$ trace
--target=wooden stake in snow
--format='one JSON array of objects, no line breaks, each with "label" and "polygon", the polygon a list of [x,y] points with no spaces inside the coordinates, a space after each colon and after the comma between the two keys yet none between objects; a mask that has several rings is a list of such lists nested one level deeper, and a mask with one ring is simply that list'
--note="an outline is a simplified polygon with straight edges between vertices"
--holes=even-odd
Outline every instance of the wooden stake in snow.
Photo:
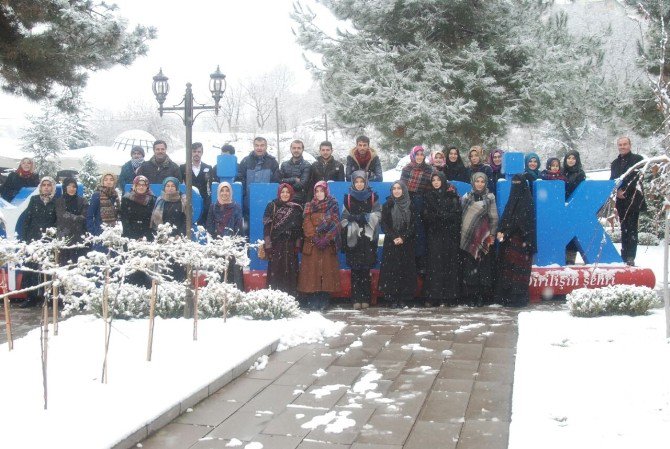
[{"label": "wooden stake in snow", "polygon": [[[54,336],[58,336],[58,288],[56,283],[56,279],[55,274],[52,279],[54,281],[52,284],[52,302],[53,324]],[[45,303],[47,302],[45,298]]]},{"label": "wooden stake in snow", "polygon": [[103,364],[103,369],[101,379],[102,383],[106,384],[108,380],[107,373],[107,360],[109,344],[109,329],[110,325],[109,320],[109,305],[108,298],[109,276],[109,269],[110,268],[106,269],[105,284],[103,288],[102,303],[102,312],[104,324],[104,344],[105,346]]},{"label": "wooden stake in snow", "polygon": [[193,318],[193,340],[197,342],[197,336],[198,314],[198,300],[199,286],[198,277],[199,273],[197,269],[195,271],[195,276],[193,279],[195,291],[194,295],[193,304],[193,311],[194,309]]},{"label": "wooden stake in snow", "polygon": [[[227,319],[227,303],[228,295],[224,293],[223,304],[223,313],[224,323],[226,323]],[[224,273],[224,285],[227,281],[228,269],[227,267]]]},{"label": "wooden stake in snow", "polygon": [[[6,334],[8,345],[9,351],[13,350],[13,342],[12,331],[10,299],[8,295],[3,298],[4,304],[5,322],[6,330]],[[4,271],[0,271],[0,291],[8,292],[8,288],[6,276]]]},{"label": "wooden stake in snow", "polygon": [[157,291],[157,284],[156,279],[152,280],[152,285],[150,303],[149,326],[149,332],[147,352],[147,361],[151,361],[152,353],[153,336],[154,328],[154,322],[155,310]]},{"label": "wooden stake in snow", "polygon": [[41,343],[42,359],[43,391],[44,405],[44,409],[47,409],[48,402],[47,373],[48,338],[49,315],[48,312],[48,302],[46,297],[43,302],[42,325],[42,330],[40,342]]}]

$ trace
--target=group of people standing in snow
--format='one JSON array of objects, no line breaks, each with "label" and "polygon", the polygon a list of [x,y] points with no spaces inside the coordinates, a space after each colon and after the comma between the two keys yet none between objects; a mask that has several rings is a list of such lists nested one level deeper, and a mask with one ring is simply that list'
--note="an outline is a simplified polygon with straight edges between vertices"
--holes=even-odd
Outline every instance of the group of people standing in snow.
[{"label": "group of people standing in snow", "polygon": [[[428,305],[485,304],[492,301],[516,307],[528,304],[528,285],[533,255],[537,251],[532,185],[538,179],[565,181],[567,198],[586,177],[577,151],[569,151],[562,160],[550,157],[543,171],[538,154],[530,153],[525,156],[525,172],[513,176],[510,197],[503,212],[496,209],[496,186],[502,175],[503,150],[492,150],[486,159],[482,147],[471,147],[466,167],[456,146],[430,155],[422,146],[414,147],[398,181],[393,182],[388,197],[381,200],[368,183],[383,180],[381,161],[366,136],[359,136],[344,166],[334,158],[331,142],[322,141],[316,163],[310,164],[303,159],[304,143],[298,139],[290,143],[291,159],[280,164],[267,151],[267,140],[261,137],[254,139],[254,150],[238,164],[236,180],[241,182],[245,191],[254,182],[278,182],[277,197],[266,206],[263,216],[263,251],[268,261],[267,285],[300,297],[308,308],[324,309],[330,295],[341,290],[338,252],[343,252],[351,274],[351,296],[354,309],[369,307],[371,296],[371,269],[377,265],[379,237],[384,234],[378,289],[392,306],[407,304],[417,293]],[[122,167],[121,176],[105,172],[89,203],[77,193],[78,182],[73,178],[64,179],[62,196],[55,199],[56,183],[51,177],[37,178],[32,160],[25,157],[0,192],[9,202],[22,187],[38,187],[38,195],[32,196],[25,214],[21,238],[27,242],[41,238],[44,229],[56,226],[58,235],[79,243],[87,232],[99,236],[103,225],[122,223],[124,237],[152,240],[158,224],[171,223],[176,234],[186,234],[184,196],[178,190],[187,168],[169,160],[165,141],[154,142],[154,156],[145,162],[143,147],[133,147],[130,161]],[[193,182],[208,206],[197,220],[213,237],[244,234],[249,205],[246,197],[241,206],[233,200],[233,186],[222,179],[213,193],[210,185],[218,180],[216,168],[202,162],[203,144],[193,143]],[[632,173],[618,188],[616,204],[622,224],[624,262],[634,263],[639,210],[644,206],[644,197],[637,191],[638,173]],[[620,155],[612,164],[612,179],[618,178],[642,157],[630,153],[630,140],[624,136],[617,141]],[[327,181],[350,181],[348,193],[337,200],[330,194]],[[85,249],[71,249],[60,254],[60,264],[75,260]],[[452,181],[470,182],[472,190],[460,198]],[[229,279],[243,289],[241,267],[232,266]],[[566,263],[574,263],[577,247],[574,241],[566,248]],[[36,273],[26,272],[23,285],[38,284]],[[162,184],[160,196],[153,196],[149,184]],[[32,292],[25,306],[38,302],[38,292]],[[221,151],[233,155],[236,149],[226,144]],[[130,183],[131,189],[122,196],[115,187],[123,188]],[[417,279],[423,281],[419,292]]]}]

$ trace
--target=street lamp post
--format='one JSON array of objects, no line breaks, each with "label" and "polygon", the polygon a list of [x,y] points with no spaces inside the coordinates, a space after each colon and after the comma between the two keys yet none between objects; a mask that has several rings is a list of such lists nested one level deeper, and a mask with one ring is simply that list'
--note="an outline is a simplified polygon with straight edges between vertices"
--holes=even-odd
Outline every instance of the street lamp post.
[{"label": "street lamp post", "polygon": [[[191,230],[193,221],[192,212],[192,132],[193,124],[198,115],[207,111],[214,111],[217,116],[220,108],[219,103],[226,88],[225,76],[217,65],[216,71],[210,75],[209,89],[214,100],[214,105],[201,104],[194,101],[191,83],[187,83],[184,98],[179,104],[168,107],[163,106],[169,91],[168,77],[164,75],[161,68],[157,75],[153,77],[152,89],[158,103],[160,117],[165,112],[177,114],[182,119],[185,126],[186,158],[185,182],[186,186],[186,201],[185,210],[187,238],[191,239]],[[195,110],[200,111],[194,116]],[[178,113],[183,112],[183,116]]]}]

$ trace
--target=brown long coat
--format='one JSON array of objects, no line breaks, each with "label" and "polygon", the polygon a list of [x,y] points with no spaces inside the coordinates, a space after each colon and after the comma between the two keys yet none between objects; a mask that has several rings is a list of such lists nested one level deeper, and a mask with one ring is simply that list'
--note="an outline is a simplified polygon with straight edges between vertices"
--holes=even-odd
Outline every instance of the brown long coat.
[{"label": "brown long coat", "polygon": [[331,241],[328,247],[323,250],[319,250],[311,240],[316,234],[316,227],[321,223],[324,213],[313,213],[306,216],[303,221],[304,240],[302,261],[298,281],[298,291],[305,293],[322,292],[336,292],[340,290],[339,267],[335,242]]}]

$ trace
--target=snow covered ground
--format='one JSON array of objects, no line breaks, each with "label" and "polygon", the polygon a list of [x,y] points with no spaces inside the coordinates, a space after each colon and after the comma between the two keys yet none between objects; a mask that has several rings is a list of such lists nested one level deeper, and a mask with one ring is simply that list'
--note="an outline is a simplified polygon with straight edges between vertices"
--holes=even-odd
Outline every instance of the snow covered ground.
[{"label": "snow covered ground", "polygon": [[565,311],[546,312],[542,311],[524,312],[519,315],[519,333],[513,391],[512,420],[510,428],[509,449],[543,449],[588,448],[626,449],[633,448],[658,449],[667,448],[670,440],[670,341],[665,338],[664,310],[654,310],[651,315],[639,317],[627,317],[573,318]]},{"label": "snow covered ground", "polygon": [[299,344],[321,341],[324,337],[337,336],[345,323],[331,321],[313,313],[295,319],[270,321],[255,321],[233,318],[224,323],[222,319],[199,320],[198,342],[192,341],[192,319],[156,320],[152,362],[146,362],[148,320],[115,321],[111,338],[108,371],[108,385],[100,383],[104,341],[103,321],[92,316],[78,316],[60,323],[58,337],[50,336],[48,348],[48,410],[44,412],[40,353],[39,328],[16,341],[12,352],[8,352],[6,344],[0,345],[0,366],[2,370],[0,420],[1,447],[13,449],[43,447],[94,449],[109,447],[186,397],[204,387],[263,348],[280,339],[278,351]]}]

